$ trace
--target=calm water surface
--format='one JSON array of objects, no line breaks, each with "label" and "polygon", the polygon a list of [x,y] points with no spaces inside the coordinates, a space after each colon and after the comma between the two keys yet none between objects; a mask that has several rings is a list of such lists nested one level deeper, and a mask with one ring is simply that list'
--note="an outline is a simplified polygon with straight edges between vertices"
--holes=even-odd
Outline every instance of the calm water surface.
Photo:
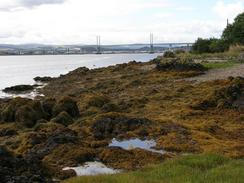
[{"label": "calm water surface", "polygon": [[22,84],[34,84],[33,78],[37,76],[49,76],[56,77],[61,74],[65,74],[74,69],[84,66],[90,68],[95,68],[104,67],[121,63],[124,63],[135,60],[145,62],[143,61],[148,61],[158,56],[158,54],[105,54],[101,55],[65,55],[29,56],[0,56],[0,98],[7,96],[1,90],[7,87]]}]

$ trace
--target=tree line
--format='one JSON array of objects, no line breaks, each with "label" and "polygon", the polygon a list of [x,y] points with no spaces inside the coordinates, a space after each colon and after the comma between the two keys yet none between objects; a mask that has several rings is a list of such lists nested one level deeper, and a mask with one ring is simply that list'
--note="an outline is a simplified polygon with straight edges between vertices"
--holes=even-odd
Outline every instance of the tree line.
[{"label": "tree line", "polygon": [[244,12],[243,12],[236,17],[233,24],[228,24],[226,28],[224,30],[220,39],[214,38],[207,39],[199,38],[197,40],[193,45],[192,51],[195,53],[214,53],[227,51],[229,49],[230,45],[244,45]]}]

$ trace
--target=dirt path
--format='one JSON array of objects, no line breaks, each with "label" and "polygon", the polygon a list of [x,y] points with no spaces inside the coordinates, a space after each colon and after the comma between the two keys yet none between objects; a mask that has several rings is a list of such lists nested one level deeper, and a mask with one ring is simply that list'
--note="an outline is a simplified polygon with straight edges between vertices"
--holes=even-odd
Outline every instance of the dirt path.
[{"label": "dirt path", "polygon": [[221,79],[225,79],[231,76],[233,77],[237,77],[239,76],[244,77],[244,64],[238,64],[240,65],[236,65],[230,68],[218,69],[213,69],[206,72],[206,74],[186,79],[188,81],[195,81],[200,82],[214,80]]}]

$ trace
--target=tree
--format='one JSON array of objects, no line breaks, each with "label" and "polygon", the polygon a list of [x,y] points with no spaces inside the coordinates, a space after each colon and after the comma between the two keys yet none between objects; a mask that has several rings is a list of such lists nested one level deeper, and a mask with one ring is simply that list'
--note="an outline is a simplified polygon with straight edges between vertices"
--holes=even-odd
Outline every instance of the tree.
[{"label": "tree", "polygon": [[219,52],[223,52],[229,49],[229,45],[226,41],[222,39],[217,39],[214,38],[210,39],[210,42],[209,49],[211,53]]},{"label": "tree", "polygon": [[226,41],[222,39],[218,39],[214,38],[206,39],[198,38],[198,40],[194,43],[193,48],[193,52],[198,53],[208,53],[223,52],[229,49],[229,45]]},{"label": "tree", "polygon": [[192,48],[193,52],[200,53],[206,53],[210,52],[210,47],[209,49],[210,41],[211,40],[207,39],[198,38],[198,39],[194,44]]},{"label": "tree", "polygon": [[222,35],[222,39],[226,41],[230,44],[244,44],[244,13],[241,13],[235,18],[234,23],[227,26],[225,30],[224,30]]}]

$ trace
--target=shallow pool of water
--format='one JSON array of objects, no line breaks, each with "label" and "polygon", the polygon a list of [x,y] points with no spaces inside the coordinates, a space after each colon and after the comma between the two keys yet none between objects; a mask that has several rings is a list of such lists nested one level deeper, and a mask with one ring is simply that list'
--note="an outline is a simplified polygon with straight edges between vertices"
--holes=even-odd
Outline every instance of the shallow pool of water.
[{"label": "shallow pool of water", "polygon": [[155,140],[143,140],[136,138],[135,139],[123,140],[121,141],[114,138],[110,144],[109,143],[109,147],[120,147],[126,150],[130,150],[133,149],[138,148],[153,152],[163,154],[166,152],[162,150],[157,150],[153,148],[157,145],[156,144]]},{"label": "shallow pool of water", "polygon": [[119,171],[121,170],[117,170],[110,168],[107,167],[107,166],[100,162],[86,162],[83,166],[75,167],[69,167],[63,168],[64,172],[66,170],[73,170],[75,171],[77,176],[86,176],[91,175],[108,174],[113,174],[121,172]]}]

